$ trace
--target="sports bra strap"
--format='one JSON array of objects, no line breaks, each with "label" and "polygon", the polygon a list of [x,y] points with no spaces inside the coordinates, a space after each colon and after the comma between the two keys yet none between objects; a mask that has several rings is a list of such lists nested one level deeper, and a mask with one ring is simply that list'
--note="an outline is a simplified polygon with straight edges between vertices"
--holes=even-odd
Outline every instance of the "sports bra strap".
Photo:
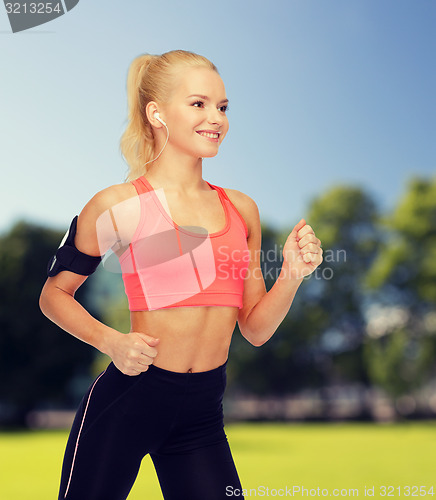
[{"label": "sports bra strap", "polygon": [[230,201],[228,197],[223,188],[219,187],[220,186],[213,185],[206,181],[209,185],[210,186],[212,186],[221,193],[226,200]]},{"label": "sports bra strap", "polygon": [[246,233],[246,237],[248,237],[248,227],[244,219],[239,211],[227,195],[225,191],[222,187],[213,185],[222,195],[228,202],[233,209],[234,211],[241,221],[244,227],[245,233]]},{"label": "sports bra strap", "polygon": [[142,176],[132,181],[139,195],[140,194],[148,192],[149,192],[149,189],[146,183],[143,181]]}]

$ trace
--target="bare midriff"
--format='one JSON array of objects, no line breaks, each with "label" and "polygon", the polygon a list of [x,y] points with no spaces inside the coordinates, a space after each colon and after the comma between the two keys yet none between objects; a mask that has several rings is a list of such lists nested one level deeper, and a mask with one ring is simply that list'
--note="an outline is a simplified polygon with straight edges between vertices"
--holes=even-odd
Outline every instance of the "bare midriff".
[{"label": "bare midriff", "polygon": [[229,347],[239,311],[238,307],[216,306],[198,306],[194,307],[183,307],[162,309],[150,311],[131,311],[131,331],[141,332],[161,340],[156,347],[158,353],[153,362],[155,366],[171,371],[184,373],[189,372],[201,372],[211,370],[224,364],[228,357]]}]

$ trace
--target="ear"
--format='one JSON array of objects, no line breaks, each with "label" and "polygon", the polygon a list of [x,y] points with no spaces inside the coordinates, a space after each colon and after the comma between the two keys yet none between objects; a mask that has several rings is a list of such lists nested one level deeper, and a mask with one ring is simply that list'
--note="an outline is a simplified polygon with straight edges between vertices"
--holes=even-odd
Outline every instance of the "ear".
[{"label": "ear", "polygon": [[157,120],[154,116],[155,112],[159,112],[159,108],[156,102],[154,101],[150,101],[146,106],[146,115],[149,122],[153,127],[157,128],[161,128],[163,127],[162,123]]}]

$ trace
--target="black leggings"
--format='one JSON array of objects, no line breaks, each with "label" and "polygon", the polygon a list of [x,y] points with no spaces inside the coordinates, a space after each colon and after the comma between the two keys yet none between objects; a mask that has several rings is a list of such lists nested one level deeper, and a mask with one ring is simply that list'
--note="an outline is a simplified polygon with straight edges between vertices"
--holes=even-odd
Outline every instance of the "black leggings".
[{"label": "black leggings", "polygon": [[59,500],[119,500],[126,499],[135,481],[143,457],[149,453],[154,465],[165,500],[223,500],[229,498],[242,489],[224,429],[222,400],[226,385],[226,363],[219,367],[205,372],[184,373],[174,372],[151,365],[147,371],[137,376],[128,376],[119,371],[113,363],[96,379],[83,398],[75,418],[67,445],[63,465],[59,496]]}]

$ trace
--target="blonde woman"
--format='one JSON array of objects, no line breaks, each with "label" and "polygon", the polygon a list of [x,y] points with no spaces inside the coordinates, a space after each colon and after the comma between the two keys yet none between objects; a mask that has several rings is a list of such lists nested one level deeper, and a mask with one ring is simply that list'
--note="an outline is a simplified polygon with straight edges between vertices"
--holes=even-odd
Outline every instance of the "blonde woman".
[{"label": "blonde woman", "polygon": [[[288,236],[283,252],[283,262],[279,278],[267,294],[260,268],[261,229],[258,210],[254,201],[242,192],[213,185],[203,179],[202,159],[216,156],[229,128],[225,87],[216,67],[206,57],[177,49],[162,55],[141,55],[132,62],[128,76],[129,122],[121,141],[121,150],[130,168],[127,182],[109,187],[96,194],[73,221],[70,230],[49,266],[48,277],[39,301],[43,313],[64,330],[108,355],[112,361],[88,389],[78,410],[68,441],[63,465],[59,498],[71,500],[119,500],[127,498],[136,478],[142,458],[150,453],[165,500],[221,500],[231,497],[243,497],[242,488],[224,429],[222,400],[226,384],[226,367],[230,342],[237,321],[242,334],[253,346],[261,346],[271,337],[286,315],[303,278],[313,272],[322,260],[321,244],[311,227],[302,219]],[[131,330],[126,335],[97,321],[74,298],[74,294],[109,250],[118,257],[131,313]]]}]

